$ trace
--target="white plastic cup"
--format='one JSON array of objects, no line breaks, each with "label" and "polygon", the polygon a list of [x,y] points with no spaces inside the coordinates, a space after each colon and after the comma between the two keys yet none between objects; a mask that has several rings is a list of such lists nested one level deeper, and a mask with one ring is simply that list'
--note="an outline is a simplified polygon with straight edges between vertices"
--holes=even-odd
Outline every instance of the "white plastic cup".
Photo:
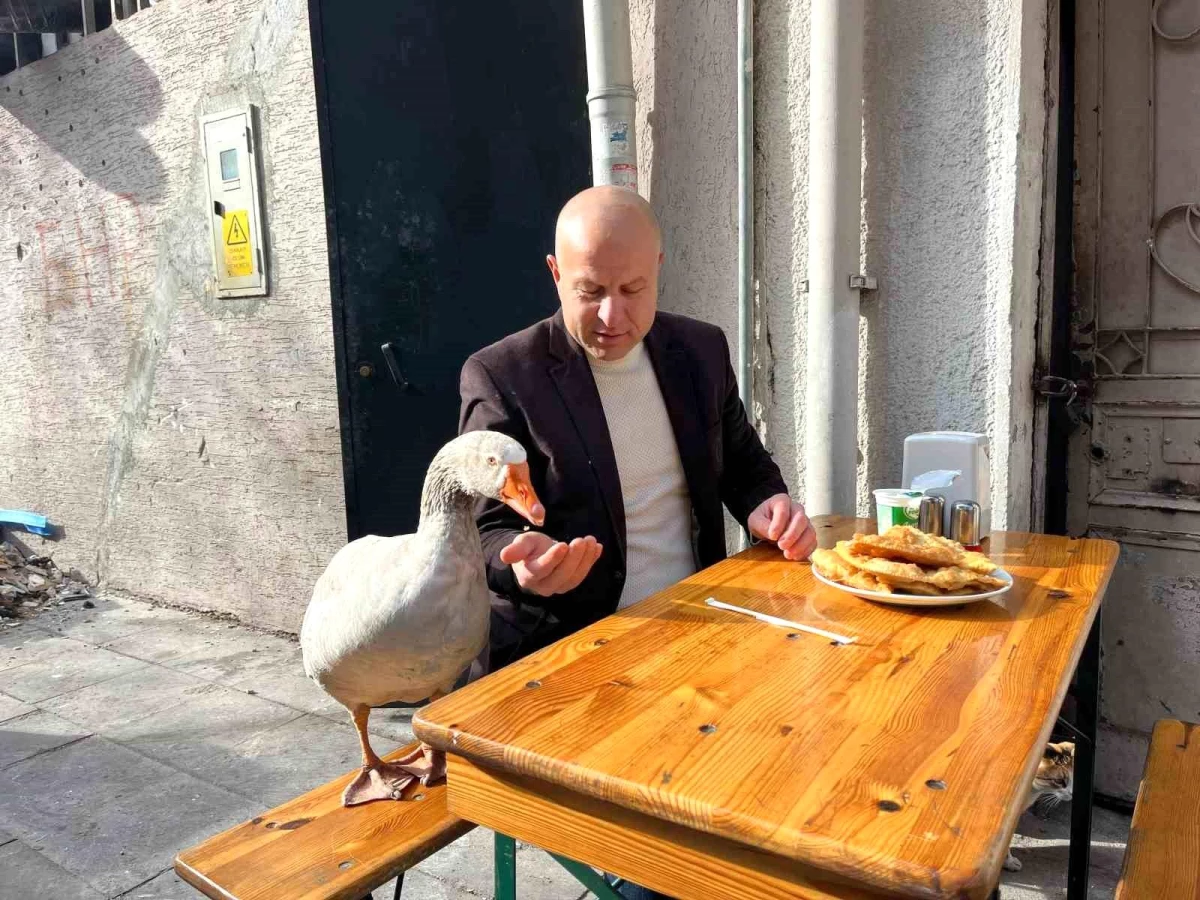
[{"label": "white plastic cup", "polygon": [[881,535],[894,525],[917,525],[922,491],[896,489],[878,489],[873,491],[876,505],[877,531]]}]

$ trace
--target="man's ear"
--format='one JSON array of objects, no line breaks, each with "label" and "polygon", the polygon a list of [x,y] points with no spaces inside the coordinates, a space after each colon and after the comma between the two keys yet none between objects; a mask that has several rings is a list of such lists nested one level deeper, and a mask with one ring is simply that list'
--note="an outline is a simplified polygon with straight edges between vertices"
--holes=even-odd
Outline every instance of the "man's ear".
[{"label": "man's ear", "polygon": [[551,254],[546,256],[546,262],[555,283],[558,284],[561,276],[555,256]]}]

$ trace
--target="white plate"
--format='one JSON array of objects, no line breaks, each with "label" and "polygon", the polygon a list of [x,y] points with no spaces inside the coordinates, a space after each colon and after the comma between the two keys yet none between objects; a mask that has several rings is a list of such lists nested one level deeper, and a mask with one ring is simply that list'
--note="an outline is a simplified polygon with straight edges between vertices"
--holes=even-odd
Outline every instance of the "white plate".
[{"label": "white plate", "polygon": [[901,594],[894,594],[865,590],[837,583],[823,576],[814,565],[810,567],[815,578],[825,585],[861,598],[894,605],[930,607],[960,605],[996,597],[1009,591],[1013,583],[1012,575],[998,568],[992,572],[991,576],[1007,582],[1003,587],[990,591],[971,595],[956,595],[928,596]]}]

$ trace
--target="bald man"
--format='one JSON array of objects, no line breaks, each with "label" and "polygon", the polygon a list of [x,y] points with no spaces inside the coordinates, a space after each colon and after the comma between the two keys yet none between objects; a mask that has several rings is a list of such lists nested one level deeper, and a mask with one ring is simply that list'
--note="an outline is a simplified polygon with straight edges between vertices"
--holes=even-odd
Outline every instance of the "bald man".
[{"label": "bald man", "polygon": [[671,585],[726,556],[723,506],[756,538],[776,542],[788,559],[807,559],[817,540],[801,505],[791,500],[781,474],[746,418],[723,332],[713,325],[657,310],[658,275],[663,256],[659,227],[648,202],[623,187],[595,187],[576,196],[560,211],[553,254],[546,259],[562,305],[557,314],[472,355],[462,370],[460,432],[490,428],[510,435],[527,447],[533,484],[546,509],[545,525],[535,532],[503,503],[483,502],[477,510],[489,584],[495,596],[490,667],[494,669]]}]

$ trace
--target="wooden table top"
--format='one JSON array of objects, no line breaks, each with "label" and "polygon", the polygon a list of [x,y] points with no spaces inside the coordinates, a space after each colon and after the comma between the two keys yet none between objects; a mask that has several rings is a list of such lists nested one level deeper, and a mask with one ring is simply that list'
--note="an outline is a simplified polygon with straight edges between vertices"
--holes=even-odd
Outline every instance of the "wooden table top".
[{"label": "wooden table top", "polygon": [[[1012,590],[996,600],[924,610],[868,602],[817,583],[808,564],[785,561],[771,545],[753,548],[427,706],[413,720],[419,738],[484,768],[532,779],[803,863],[873,890],[929,897],[974,895],[996,879],[1028,788],[1115,563],[1118,549],[1113,542],[996,532],[983,549],[1016,579]],[[844,647],[705,606],[710,597],[858,638]],[[831,517],[817,522],[821,546],[873,528],[869,521]]]}]

